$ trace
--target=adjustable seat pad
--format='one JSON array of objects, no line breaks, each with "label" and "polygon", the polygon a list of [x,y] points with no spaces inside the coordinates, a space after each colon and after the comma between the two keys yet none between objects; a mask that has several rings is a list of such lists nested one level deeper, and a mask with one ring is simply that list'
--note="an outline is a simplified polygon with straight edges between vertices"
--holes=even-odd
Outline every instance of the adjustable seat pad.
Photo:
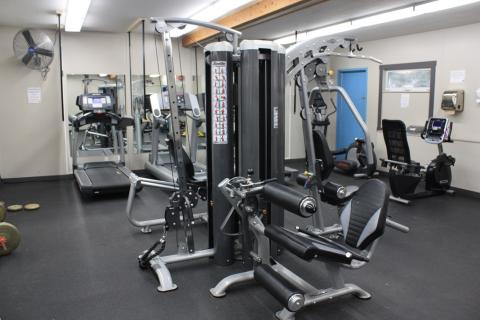
[{"label": "adjustable seat pad", "polygon": [[383,234],[386,222],[389,193],[385,184],[377,179],[371,179],[362,185],[347,205],[343,207],[340,216],[345,242],[350,247],[362,250],[367,248],[371,243]]}]

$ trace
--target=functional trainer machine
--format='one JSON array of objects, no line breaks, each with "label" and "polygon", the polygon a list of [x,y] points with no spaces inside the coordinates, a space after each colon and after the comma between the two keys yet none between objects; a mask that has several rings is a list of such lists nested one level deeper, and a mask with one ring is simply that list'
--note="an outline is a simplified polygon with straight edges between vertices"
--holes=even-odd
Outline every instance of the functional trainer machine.
[{"label": "functional trainer machine", "polygon": [[[155,272],[159,282],[158,291],[169,291],[177,288],[173,281],[167,265],[180,262],[215,256],[216,251],[211,241],[209,248],[197,251],[194,238],[194,215],[192,211],[195,204],[195,198],[198,194],[200,189],[188,179],[186,158],[182,143],[182,139],[180,130],[179,111],[176,97],[175,76],[171,38],[169,32],[173,28],[172,25],[179,25],[192,24],[209,28],[222,32],[233,45],[225,41],[225,47],[236,48],[238,44],[238,37],[241,33],[235,30],[223,27],[216,24],[181,18],[172,18],[168,19],[152,18],[156,31],[160,33],[162,37],[167,75],[168,100],[171,117],[172,147],[178,177],[175,182],[174,188],[179,188],[170,196],[170,205],[165,209],[164,224],[164,233],[160,239],[138,257],[140,268],[149,268]],[[168,229],[175,229],[177,236],[177,243],[178,253],[170,256],[160,256],[165,247]],[[222,102],[223,108],[230,102],[231,92],[227,92],[229,80],[225,73],[221,75],[226,77],[221,79],[222,86],[225,90]],[[153,186],[166,182],[154,180],[147,183]],[[232,126],[227,128],[227,119],[223,130],[233,130]],[[231,165],[228,158],[222,158],[222,162]],[[215,169],[222,172],[222,163]],[[209,215],[209,226],[214,219]],[[224,60],[223,64],[225,67],[228,62]],[[215,207],[221,205],[216,202]],[[212,110],[208,105],[207,110]],[[138,181],[143,184],[143,179]],[[217,132],[219,136],[223,132]],[[221,145],[225,145],[225,140]],[[208,167],[207,172],[211,172]]]},{"label": "functional trainer machine", "polygon": [[[162,35],[164,44],[171,116],[172,130],[174,134],[175,165],[179,174],[177,181],[178,190],[173,193],[169,206],[166,210],[164,221],[165,230],[174,228],[181,239],[177,244],[179,253],[169,256],[160,256],[166,242],[166,231],[153,246],[140,255],[139,262],[142,268],[150,267],[156,274],[159,281],[158,291],[168,291],[176,288],[167,265],[178,262],[213,256],[215,263],[221,265],[228,265],[234,262],[234,240],[231,235],[235,233],[236,223],[232,219],[224,223],[226,217],[235,212],[216,186],[226,177],[233,177],[237,175],[249,175],[258,180],[275,179],[281,184],[285,177],[284,154],[284,103],[285,55],[284,48],[270,41],[243,41],[238,44],[240,32],[213,24],[187,19],[175,18],[173,19],[155,19],[156,28]],[[174,76],[170,37],[168,33],[171,24],[194,24],[215,29],[223,33],[227,41],[211,43],[205,47],[206,67],[206,113],[207,135],[207,196],[209,231],[209,249],[197,251],[194,245],[192,205],[188,193],[192,184],[187,179],[185,158],[182,153],[180,135],[178,131],[178,107],[172,98],[176,96],[174,81]],[[263,209],[276,214],[269,215],[271,225],[283,225],[283,208],[275,204],[267,203]]]},{"label": "functional trainer machine", "polygon": [[[73,129],[71,151],[75,178],[79,187],[81,193],[89,196],[96,195],[118,193],[127,193],[130,187],[130,183],[129,176],[131,172],[125,165],[125,155],[123,134],[123,130],[128,126],[133,125],[133,119],[126,117],[122,117],[114,112],[114,104],[110,95],[98,93],[91,93],[78,96],[76,102],[81,112],[74,116],[68,116]],[[79,134],[81,127],[93,123],[102,123],[110,125],[112,133],[114,154],[119,156],[119,162],[112,161],[88,162],[80,164],[78,160]]]},{"label": "functional trainer machine", "polygon": [[[450,188],[452,179],[451,167],[455,164],[455,158],[444,153],[442,143],[452,143],[451,135],[453,123],[446,118],[440,118],[431,118],[426,122],[420,135],[425,142],[431,144],[436,144],[438,148],[438,156],[430,162],[426,168],[411,159],[410,150],[407,138],[407,129],[404,123],[400,120],[391,120],[383,119],[382,122],[383,133],[386,145],[388,159],[381,159],[382,166],[389,167],[389,178],[392,195],[389,199],[405,204],[410,204],[412,200],[416,199],[445,194],[453,195],[455,191]],[[415,192],[419,183],[425,179],[425,191],[421,192]]]}]

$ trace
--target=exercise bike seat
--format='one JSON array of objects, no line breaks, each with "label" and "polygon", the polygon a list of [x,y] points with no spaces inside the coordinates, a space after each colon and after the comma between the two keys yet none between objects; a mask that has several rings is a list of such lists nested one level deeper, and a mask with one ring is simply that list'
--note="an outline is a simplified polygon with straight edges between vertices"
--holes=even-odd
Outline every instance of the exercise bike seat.
[{"label": "exercise bike seat", "polygon": [[358,168],[358,162],[353,160],[335,160],[335,168],[349,174],[352,174],[356,172]]}]

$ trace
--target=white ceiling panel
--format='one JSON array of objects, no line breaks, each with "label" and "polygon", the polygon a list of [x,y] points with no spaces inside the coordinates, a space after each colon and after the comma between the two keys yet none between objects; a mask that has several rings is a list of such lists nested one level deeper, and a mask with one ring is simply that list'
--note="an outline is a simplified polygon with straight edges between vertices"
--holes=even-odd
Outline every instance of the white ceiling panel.
[{"label": "white ceiling panel", "polygon": [[[302,31],[332,24],[380,12],[414,4],[418,0],[330,0],[292,13],[276,17],[270,20],[243,28],[244,38],[257,39],[275,39],[290,34],[295,30]],[[116,32],[126,32],[131,24],[141,17],[159,16],[170,17],[174,16],[188,17],[214,0],[92,0],[83,29],[85,31]],[[370,40],[438,29],[480,22],[480,4],[475,4],[447,11],[400,21],[366,29],[355,30],[353,34],[347,34],[362,40]],[[20,27],[54,28],[57,22],[56,11],[65,9],[67,0],[0,0],[0,25]]]}]

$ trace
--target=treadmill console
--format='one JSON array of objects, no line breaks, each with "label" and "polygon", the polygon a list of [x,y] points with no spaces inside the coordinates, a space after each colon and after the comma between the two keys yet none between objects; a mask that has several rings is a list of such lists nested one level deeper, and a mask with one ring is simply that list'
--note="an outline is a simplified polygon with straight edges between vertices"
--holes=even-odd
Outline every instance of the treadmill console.
[{"label": "treadmill console", "polygon": [[422,138],[428,143],[435,144],[439,144],[445,142],[451,142],[450,136],[453,123],[452,123],[446,118],[430,118],[426,123],[424,130],[422,134]]},{"label": "treadmill console", "polygon": [[112,98],[110,95],[101,93],[91,93],[87,94],[84,94],[77,97],[76,105],[84,112],[104,113],[109,112],[114,112],[114,103]]}]

